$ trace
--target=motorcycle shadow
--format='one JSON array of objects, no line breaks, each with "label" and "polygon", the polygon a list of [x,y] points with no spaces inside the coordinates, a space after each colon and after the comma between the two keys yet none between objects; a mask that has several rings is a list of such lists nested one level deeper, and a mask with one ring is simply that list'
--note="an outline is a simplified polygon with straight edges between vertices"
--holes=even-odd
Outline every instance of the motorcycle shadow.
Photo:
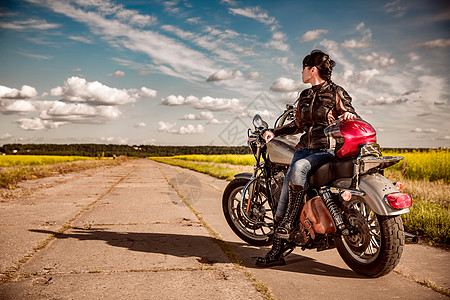
[{"label": "motorcycle shadow", "polygon": [[[317,275],[321,276],[345,278],[367,278],[356,273],[351,270],[318,261],[316,259],[293,252],[286,257],[286,265],[272,267],[269,269],[275,269],[282,271],[312,275]],[[264,257],[271,247],[264,247],[250,246],[247,244],[236,244],[235,252],[238,254],[241,259],[244,266],[248,268],[262,269],[255,265],[256,256]],[[331,252],[336,250],[327,250]],[[341,259],[338,256],[337,259]]]},{"label": "motorcycle shadow", "polygon": [[[89,240],[106,242],[109,246],[125,248],[131,251],[135,251],[168,255],[180,257],[195,257],[199,263],[210,265],[217,263],[229,263],[229,258],[223,252],[237,254],[239,259],[246,268],[258,268],[255,264],[254,256],[264,256],[269,248],[265,247],[256,247],[243,243],[230,242],[221,240],[206,236],[164,233],[134,232],[119,232],[100,229],[93,229],[73,228],[64,233],[55,231],[35,229],[29,229],[29,231],[39,233],[48,234],[53,236],[57,239],[75,239],[81,241]],[[324,276],[352,278],[363,278],[350,270],[319,262],[311,258],[293,253],[286,258],[287,265],[283,266],[273,267],[279,270],[290,272],[310,274]]]}]

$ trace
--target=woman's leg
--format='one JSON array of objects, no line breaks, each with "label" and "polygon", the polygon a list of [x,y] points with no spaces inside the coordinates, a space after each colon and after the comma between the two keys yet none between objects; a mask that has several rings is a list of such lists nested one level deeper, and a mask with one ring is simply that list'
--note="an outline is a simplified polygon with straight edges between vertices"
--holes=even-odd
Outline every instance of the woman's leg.
[{"label": "woman's leg", "polygon": [[291,176],[291,170],[293,169],[293,165],[299,160],[310,155],[310,151],[306,150],[299,150],[295,152],[295,153],[292,160],[287,172],[283,183],[279,201],[277,207],[275,216],[282,219],[284,216],[288,205],[289,195],[289,184]]},{"label": "woman's leg", "polygon": [[[290,166],[286,174],[283,184],[279,202],[278,203],[276,213],[274,219],[274,230],[276,230],[280,222],[283,218],[285,214],[286,209],[288,205],[289,195],[289,186],[291,169],[293,164],[300,159],[310,154],[309,152],[304,150],[299,150],[301,151],[296,151],[293,158]],[[269,267],[279,265],[285,265],[285,261],[283,257],[285,242],[285,240],[278,236],[274,235],[273,238],[273,242],[271,250],[263,257],[257,257],[256,261],[256,265],[262,267]]]},{"label": "woman's leg", "polygon": [[285,239],[289,238],[289,236],[293,228],[295,219],[301,207],[305,189],[307,185],[308,174],[311,169],[329,160],[333,157],[333,153],[326,151],[316,151],[308,156],[298,160],[292,164],[290,168],[289,187],[289,199],[286,213],[283,220],[277,229],[275,235]]}]

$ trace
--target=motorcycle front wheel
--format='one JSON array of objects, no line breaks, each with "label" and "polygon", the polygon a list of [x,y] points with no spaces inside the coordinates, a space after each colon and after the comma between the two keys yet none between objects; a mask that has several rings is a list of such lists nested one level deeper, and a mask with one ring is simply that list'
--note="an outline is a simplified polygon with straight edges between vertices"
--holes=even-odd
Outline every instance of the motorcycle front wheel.
[{"label": "motorcycle front wheel", "polygon": [[343,211],[348,224],[352,226],[353,230],[352,234],[335,239],[336,246],[340,255],[345,262],[352,270],[361,275],[369,277],[379,277],[387,274],[395,268],[399,262],[402,254],[405,239],[404,234],[404,230],[401,216],[381,216],[374,213],[370,207],[361,198],[356,197],[349,202],[344,204]]},{"label": "motorcycle front wheel", "polygon": [[[272,244],[272,237],[271,232],[273,228],[267,224],[273,224],[273,216],[266,196],[262,189],[256,189],[254,197],[250,200],[250,204],[248,212],[243,212],[241,205],[242,191],[249,181],[248,179],[242,178],[238,178],[229,183],[224,192],[222,202],[222,206],[224,215],[228,224],[235,234],[248,243],[257,246],[264,246]],[[246,218],[243,213],[248,213]],[[245,199],[246,204],[249,199]]]}]

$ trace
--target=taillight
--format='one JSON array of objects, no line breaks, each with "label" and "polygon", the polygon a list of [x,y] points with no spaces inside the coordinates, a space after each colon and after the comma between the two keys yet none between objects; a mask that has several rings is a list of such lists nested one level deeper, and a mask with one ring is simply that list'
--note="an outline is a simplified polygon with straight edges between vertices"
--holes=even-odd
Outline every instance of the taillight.
[{"label": "taillight", "polygon": [[410,207],[412,204],[412,200],[410,195],[401,193],[392,193],[385,196],[386,201],[392,208],[397,209],[402,209]]}]

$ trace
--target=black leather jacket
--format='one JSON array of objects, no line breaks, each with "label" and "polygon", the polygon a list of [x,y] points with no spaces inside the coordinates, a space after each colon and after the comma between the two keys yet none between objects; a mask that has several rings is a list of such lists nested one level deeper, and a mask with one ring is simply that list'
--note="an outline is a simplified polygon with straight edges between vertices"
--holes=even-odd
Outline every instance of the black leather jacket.
[{"label": "black leather jacket", "polygon": [[355,111],[351,104],[351,98],[347,92],[341,87],[331,82],[326,82],[308,89],[303,90],[298,100],[296,115],[296,119],[289,124],[273,129],[275,136],[289,135],[304,132],[295,148],[312,149],[328,149],[332,147],[328,139],[324,133],[324,129],[341,115],[345,112],[350,112],[356,115]]}]

